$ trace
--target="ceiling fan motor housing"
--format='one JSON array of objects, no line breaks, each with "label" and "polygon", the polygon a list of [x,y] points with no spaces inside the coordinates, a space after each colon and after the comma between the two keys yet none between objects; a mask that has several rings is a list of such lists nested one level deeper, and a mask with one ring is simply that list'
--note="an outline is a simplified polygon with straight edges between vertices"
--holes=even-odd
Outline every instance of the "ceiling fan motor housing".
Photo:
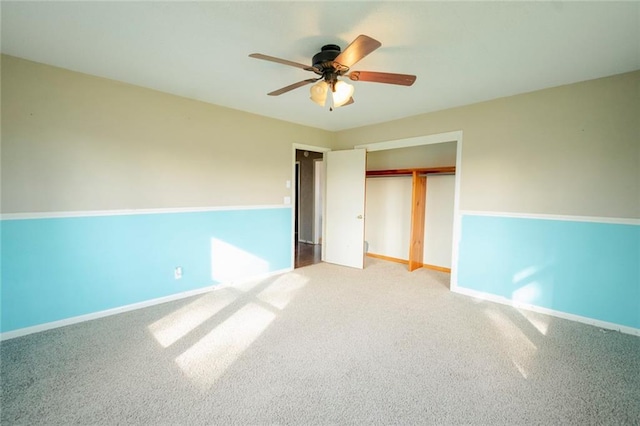
[{"label": "ceiling fan motor housing", "polygon": [[333,68],[332,64],[335,59],[342,52],[339,46],[333,44],[329,44],[322,47],[320,52],[313,56],[312,61],[312,65],[317,68],[324,70],[328,68],[332,69]]}]

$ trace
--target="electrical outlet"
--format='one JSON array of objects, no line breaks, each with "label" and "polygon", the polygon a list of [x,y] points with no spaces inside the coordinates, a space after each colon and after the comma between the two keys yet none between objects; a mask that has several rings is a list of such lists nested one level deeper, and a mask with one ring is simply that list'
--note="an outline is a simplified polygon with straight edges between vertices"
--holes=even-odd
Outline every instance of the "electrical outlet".
[{"label": "electrical outlet", "polygon": [[177,280],[181,279],[183,274],[182,267],[179,266],[174,269],[174,278]]}]

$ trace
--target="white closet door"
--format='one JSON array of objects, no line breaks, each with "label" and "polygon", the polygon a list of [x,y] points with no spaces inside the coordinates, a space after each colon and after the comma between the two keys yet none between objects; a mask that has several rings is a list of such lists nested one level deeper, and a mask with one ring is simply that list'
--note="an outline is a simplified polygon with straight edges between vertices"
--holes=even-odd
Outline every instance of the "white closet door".
[{"label": "white closet door", "polygon": [[366,150],[361,149],[341,151],[329,151],[326,156],[326,200],[324,254],[324,261],[341,265],[362,269],[364,265],[364,216],[366,164]]}]

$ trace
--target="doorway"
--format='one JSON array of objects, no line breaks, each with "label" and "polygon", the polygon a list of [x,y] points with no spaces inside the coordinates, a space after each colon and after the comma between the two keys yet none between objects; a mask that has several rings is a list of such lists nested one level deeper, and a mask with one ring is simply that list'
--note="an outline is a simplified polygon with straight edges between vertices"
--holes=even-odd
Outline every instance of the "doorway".
[{"label": "doorway", "polygon": [[322,256],[322,215],[324,195],[323,187],[324,173],[323,152],[301,148],[295,150],[294,201],[294,268],[306,266],[321,262]]}]

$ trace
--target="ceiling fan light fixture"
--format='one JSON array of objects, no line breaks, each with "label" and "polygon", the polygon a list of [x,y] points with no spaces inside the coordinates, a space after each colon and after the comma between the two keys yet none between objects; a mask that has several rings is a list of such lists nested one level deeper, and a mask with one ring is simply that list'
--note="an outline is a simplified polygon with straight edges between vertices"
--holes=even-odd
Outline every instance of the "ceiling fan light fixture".
[{"label": "ceiling fan light fixture", "polygon": [[333,87],[332,95],[333,97],[333,106],[338,107],[342,106],[350,100],[353,95],[354,91],[354,86],[342,81],[337,81]]},{"label": "ceiling fan light fixture", "polygon": [[310,99],[317,104],[321,106],[325,106],[328,90],[330,85],[323,80],[322,80],[310,87]]}]

